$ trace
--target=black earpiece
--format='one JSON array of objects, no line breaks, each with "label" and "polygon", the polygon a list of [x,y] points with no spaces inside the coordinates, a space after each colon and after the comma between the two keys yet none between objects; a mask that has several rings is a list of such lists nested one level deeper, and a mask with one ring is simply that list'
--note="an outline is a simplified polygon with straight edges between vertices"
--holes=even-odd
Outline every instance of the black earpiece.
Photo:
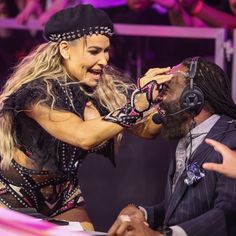
[{"label": "black earpiece", "polygon": [[194,57],[191,62],[189,72],[189,80],[190,78],[189,84],[184,90],[180,98],[181,107],[182,109],[186,109],[186,111],[194,116],[198,115],[201,111],[204,105],[204,96],[202,91],[199,87],[194,84],[194,78],[196,74],[197,69],[197,65],[199,57]]},{"label": "black earpiece", "polygon": [[153,115],[152,119],[154,123],[159,124],[163,123],[163,118],[165,117],[174,116],[183,112],[187,112],[194,116],[198,115],[201,111],[204,105],[205,100],[204,99],[204,95],[201,89],[193,83],[194,78],[196,74],[197,69],[197,65],[199,57],[194,57],[191,62],[190,65],[189,74],[188,72],[189,83],[183,91],[180,97],[180,103],[181,109],[176,112],[169,114],[160,113],[160,112]]}]

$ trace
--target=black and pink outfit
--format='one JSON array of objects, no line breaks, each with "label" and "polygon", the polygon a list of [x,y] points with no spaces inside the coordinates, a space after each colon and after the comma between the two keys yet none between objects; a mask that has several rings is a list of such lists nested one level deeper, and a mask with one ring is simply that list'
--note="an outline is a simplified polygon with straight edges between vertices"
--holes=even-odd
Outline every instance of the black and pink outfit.
[{"label": "black and pink outfit", "polygon": [[[33,170],[24,167],[18,163],[13,159],[9,170],[0,170],[0,202],[8,207],[12,209],[23,208],[34,208],[40,213],[52,217],[70,209],[85,206],[84,200],[82,196],[78,181],[78,169],[89,152],[61,141],[52,136],[43,129],[37,122],[26,115],[24,111],[31,104],[42,100],[44,105],[51,106],[54,101],[54,109],[69,111],[74,113],[83,119],[84,109],[87,102],[91,100],[102,115],[106,115],[108,111],[93,99],[84,93],[79,85],[70,81],[66,84],[59,80],[49,80],[55,98],[55,102],[47,92],[46,83],[43,79],[39,78],[24,85],[7,99],[1,112],[3,114],[7,112],[11,114],[13,122],[12,132],[16,139],[17,147],[27,156],[37,164],[38,168]],[[110,159],[114,165],[113,139],[98,149],[92,151],[102,154]]]}]

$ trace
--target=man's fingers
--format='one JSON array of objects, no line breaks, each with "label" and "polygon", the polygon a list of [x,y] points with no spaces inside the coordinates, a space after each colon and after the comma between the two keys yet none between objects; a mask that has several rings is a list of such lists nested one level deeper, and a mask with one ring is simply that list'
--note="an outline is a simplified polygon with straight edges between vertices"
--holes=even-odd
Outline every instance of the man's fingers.
[{"label": "man's fingers", "polygon": [[212,171],[216,171],[220,173],[224,174],[224,169],[222,164],[210,163],[204,163],[203,166],[204,169]]},{"label": "man's fingers", "polygon": [[147,222],[140,219],[141,218],[134,215],[132,216],[124,215],[120,215],[117,219],[116,221],[108,232],[108,235],[111,236],[133,236],[137,235],[137,231],[139,231],[139,230],[149,226]]},{"label": "man's fingers", "polygon": [[119,219],[119,223],[114,227],[113,228],[114,224],[113,225],[109,231],[108,231],[107,235],[112,236],[124,235],[125,232],[129,230],[132,230],[133,229],[132,224],[131,222],[127,221],[121,222]]},{"label": "man's fingers", "polygon": [[[123,232],[124,228],[127,224],[126,224],[123,223],[131,222],[131,220],[129,216],[127,215],[122,215],[124,214],[120,215],[119,215],[117,219],[108,232],[108,235],[112,236],[113,235],[117,235],[119,231],[120,232]],[[121,227],[121,225],[122,225],[124,224],[124,226]]]},{"label": "man's fingers", "polygon": [[133,227],[131,222],[126,221],[122,223],[119,227],[116,232],[116,235],[124,235],[126,231],[134,230],[133,229]]},{"label": "man's fingers", "polygon": [[121,221],[122,222],[130,222],[131,220],[129,215],[120,215],[119,218]]},{"label": "man's fingers", "polygon": [[148,227],[149,227],[149,224],[145,221],[143,221],[144,224]]},{"label": "man's fingers", "polygon": [[109,230],[108,233],[109,236],[115,236],[118,228],[119,228],[119,227],[121,223],[121,221],[117,219]]}]

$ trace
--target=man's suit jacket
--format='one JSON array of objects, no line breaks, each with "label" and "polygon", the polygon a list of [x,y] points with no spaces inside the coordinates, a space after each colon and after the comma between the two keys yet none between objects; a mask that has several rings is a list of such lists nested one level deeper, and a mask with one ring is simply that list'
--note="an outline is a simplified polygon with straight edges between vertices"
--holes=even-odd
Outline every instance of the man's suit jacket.
[{"label": "man's suit jacket", "polygon": [[[212,235],[217,236],[236,235],[236,207],[236,181],[218,173],[210,171],[206,171],[205,176],[194,186],[188,186],[183,182],[187,175],[185,170],[179,179],[173,193],[171,191],[172,183],[172,179],[175,169],[175,150],[173,153],[173,160],[169,169],[168,178],[164,202],[158,205],[146,208],[148,215],[148,221],[151,227],[156,229],[161,225],[165,225],[172,226],[177,225],[183,228],[188,236],[208,236]],[[208,133],[207,138],[212,138],[221,142],[233,149],[236,150],[236,122],[227,116],[222,116]],[[203,142],[199,146],[194,153],[190,161],[191,163],[196,162],[201,165],[205,162],[211,162],[222,163],[222,156],[214,150],[211,146]]]}]

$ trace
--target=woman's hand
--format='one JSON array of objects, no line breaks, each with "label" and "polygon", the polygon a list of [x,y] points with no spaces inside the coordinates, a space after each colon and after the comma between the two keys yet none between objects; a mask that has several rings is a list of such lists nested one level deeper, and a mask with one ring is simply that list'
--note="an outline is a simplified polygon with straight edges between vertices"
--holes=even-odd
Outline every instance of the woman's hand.
[{"label": "woman's hand", "polygon": [[170,71],[170,67],[166,67],[168,68],[155,68],[149,69],[145,75],[139,79],[138,84],[140,88],[142,88],[150,82],[154,80],[155,81],[159,84],[159,85],[164,83],[170,81],[173,76],[171,75],[173,74],[166,74]]},{"label": "woman's hand", "polygon": [[169,70],[170,72],[170,67],[166,67],[168,68],[157,68],[149,69],[145,75],[141,78],[140,78],[138,82],[138,86],[140,89],[141,93],[139,97],[135,100],[135,107],[139,107],[141,103],[141,107],[145,106],[148,103],[156,103],[161,101],[162,100],[162,96],[165,89],[163,89],[164,84],[171,80],[173,76],[173,74],[168,74]]}]

